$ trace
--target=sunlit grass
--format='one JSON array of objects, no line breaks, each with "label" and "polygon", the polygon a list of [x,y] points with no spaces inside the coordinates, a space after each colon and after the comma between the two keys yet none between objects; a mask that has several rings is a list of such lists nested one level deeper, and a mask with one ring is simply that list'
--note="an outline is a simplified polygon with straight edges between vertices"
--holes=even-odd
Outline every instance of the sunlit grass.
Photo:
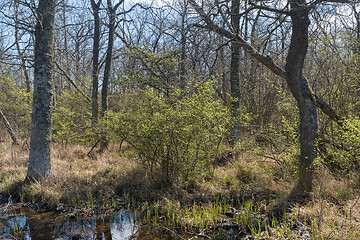
[{"label": "sunlit grass", "polygon": [[[17,154],[15,159],[8,153],[2,154],[2,162],[0,170],[1,181],[0,190],[3,194],[10,195],[20,201],[27,201],[37,203],[51,208],[55,208],[62,204],[73,207],[79,207],[88,209],[92,209],[98,207],[110,208],[116,206],[115,202],[117,197],[115,190],[120,178],[137,166],[135,162],[126,160],[124,158],[106,152],[97,159],[87,156],[88,149],[83,146],[76,146],[64,148],[53,143],[52,156],[52,176],[48,179],[42,182],[37,182],[30,184],[24,184],[27,167],[27,160],[28,150],[18,146],[16,150]],[[7,150],[7,146],[4,142],[1,149]]]}]

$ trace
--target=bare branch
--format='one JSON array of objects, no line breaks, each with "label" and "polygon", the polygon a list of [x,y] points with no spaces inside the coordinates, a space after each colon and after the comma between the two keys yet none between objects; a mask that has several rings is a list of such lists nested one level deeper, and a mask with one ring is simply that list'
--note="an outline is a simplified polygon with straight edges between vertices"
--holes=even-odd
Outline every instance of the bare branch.
[{"label": "bare branch", "polygon": [[87,101],[87,102],[91,103],[91,99],[79,88],[71,78],[66,72],[58,63],[57,61],[54,61],[56,66],[57,66],[57,67],[64,75],[68,80],[75,88],[75,89],[81,93],[81,95],[83,95]]},{"label": "bare branch", "polygon": [[286,15],[290,15],[291,13],[291,11],[285,10],[286,6],[284,9],[278,9],[265,6],[256,5],[254,2],[250,1],[249,3],[252,7],[252,9],[257,9],[273,12]]},{"label": "bare branch", "polygon": [[[194,0],[189,0],[190,3],[200,16],[207,25],[208,29],[218,33],[225,37],[230,39],[234,39],[239,42],[240,46],[249,54],[258,61],[267,67],[267,68],[278,76],[284,79],[286,78],[285,71],[284,69],[276,64],[271,57],[267,55],[263,55],[260,53],[239,35],[222,28],[212,21],[209,16],[204,12],[203,8],[198,5]],[[312,95],[311,99],[314,99],[318,107],[331,119],[337,122],[341,126],[343,125],[342,120],[343,118],[336,113],[335,110],[330,107],[322,98],[317,95],[310,89],[310,94]]]}]

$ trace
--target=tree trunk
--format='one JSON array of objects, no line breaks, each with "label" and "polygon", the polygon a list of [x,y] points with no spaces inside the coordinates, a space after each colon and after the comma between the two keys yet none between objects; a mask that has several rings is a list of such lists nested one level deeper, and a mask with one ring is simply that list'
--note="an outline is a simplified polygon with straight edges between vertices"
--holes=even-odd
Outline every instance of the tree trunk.
[{"label": "tree trunk", "polygon": [[54,28],[55,6],[55,0],[39,0],[37,11],[37,22],[35,34],[35,51],[34,74],[34,87],[33,104],[31,130],[30,148],[29,161],[27,175],[27,179],[34,180],[40,180],[49,176],[51,172],[50,158],[51,128],[51,110],[52,88],[53,62],[53,48]]},{"label": "tree trunk", "polygon": [[310,23],[308,15],[308,10],[304,7],[306,4],[305,0],[291,0],[290,3],[291,7],[292,33],[290,45],[286,61],[286,65],[285,69],[287,82],[290,89],[297,102],[299,110],[300,122],[300,148],[299,171],[299,180],[297,188],[301,193],[305,193],[311,191],[312,187],[313,173],[314,167],[313,165],[317,155],[316,141],[318,137],[318,119],[315,101],[312,97],[311,91],[306,80],[303,76],[302,72],[305,58],[308,46],[308,27]]},{"label": "tree trunk", "polygon": [[[239,140],[240,136],[239,121],[236,120],[239,116],[240,104],[240,77],[239,73],[240,55],[240,46],[239,42],[234,38],[231,42],[231,60],[230,79],[231,95],[233,103],[231,104],[232,108],[232,115],[235,119],[235,124],[231,130],[231,145],[234,145]],[[232,27],[234,32],[238,34],[239,32],[239,25],[240,17],[239,12],[240,4],[240,0],[232,0],[231,15],[231,21]]]},{"label": "tree trunk", "polygon": [[180,81],[179,85],[181,89],[185,89],[186,83],[185,75],[186,73],[185,65],[186,61],[186,42],[187,38],[186,33],[185,24],[187,12],[187,0],[184,0],[183,2],[184,6],[183,7],[183,11],[181,17],[181,49],[180,68]]},{"label": "tree trunk", "polygon": [[115,9],[112,7],[111,0],[108,0],[109,21],[108,45],[107,48],[104,73],[102,89],[102,116],[104,116],[108,109],[107,101],[108,95],[108,89],[111,70],[112,56],[113,46],[114,36],[114,32],[116,16]]},{"label": "tree trunk", "polygon": [[92,123],[93,125],[97,123],[98,119],[98,89],[99,85],[98,81],[99,77],[99,54],[100,32],[100,19],[99,15],[100,5],[102,0],[99,0],[97,4],[96,5],[95,0],[91,0],[91,4],[93,12],[94,20],[94,27],[93,48],[93,59],[92,80]]},{"label": "tree trunk", "polygon": [[[112,56],[114,37],[115,28],[116,14],[116,10],[119,5],[119,3],[114,7],[112,7],[112,3],[111,0],[107,0],[109,19],[109,24],[108,43],[106,55],[105,64],[103,83],[101,92],[102,94],[102,110],[101,114],[103,118],[105,116],[108,109],[108,93],[109,81],[111,72]],[[106,149],[108,145],[108,141],[105,139],[103,139],[100,145],[100,152],[101,152]]]},{"label": "tree trunk", "polygon": [[114,37],[115,25],[116,15],[115,10],[112,6],[110,0],[108,0],[108,8],[110,21],[109,22],[109,35],[108,44],[106,52],[105,66],[103,84],[101,90],[101,114],[103,117],[108,109],[107,101],[108,95],[109,82],[111,70],[112,54],[112,52],[114,44]]}]

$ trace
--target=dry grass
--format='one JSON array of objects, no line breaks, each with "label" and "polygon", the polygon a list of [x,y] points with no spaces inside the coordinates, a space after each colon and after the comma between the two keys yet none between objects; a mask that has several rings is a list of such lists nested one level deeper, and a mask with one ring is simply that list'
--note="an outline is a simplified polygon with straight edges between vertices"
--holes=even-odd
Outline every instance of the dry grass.
[{"label": "dry grass", "polygon": [[[191,181],[182,186],[166,186],[158,174],[151,175],[146,172],[139,163],[130,147],[125,144],[119,153],[119,144],[111,144],[108,150],[102,154],[87,155],[89,147],[75,145],[65,148],[53,143],[52,158],[52,177],[41,183],[24,184],[27,168],[28,150],[27,146],[13,146],[8,142],[0,142],[0,194],[11,196],[14,200],[30,202],[40,207],[53,208],[64,206],[69,209],[104,210],[116,208],[119,203],[136,203],[152,216],[156,216],[155,211],[166,216],[161,219],[174,219],[172,224],[202,226],[207,223],[200,220],[206,218],[208,223],[216,224],[217,219],[225,219],[247,226],[244,231],[260,239],[301,239],[308,235],[313,239],[360,239],[360,201],[358,191],[358,179],[356,175],[345,178],[335,177],[323,166],[318,170],[316,184],[310,198],[301,202],[292,201],[285,204],[293,186],[295,178],[289,178],[290,173],[280,164],[275,161],[252,155],[244,154],[236,161],[215,169],[213,178],[197,181]],[[274,220],[270,216],[274,205],[280,202],[290,207],[282,218]],[[254,216],[262,216],[259,229],[258,217],[240,218],[246,211]]]},{"label": "dry grass", "polygon": [[80,145],[76,145],[65,148],[53,143],[52,152],[52,176],[48,179],[40,183],[25,184],[23,181],[26,175],[28,154],[28,149],[18,146],[13,146],[6,142],[0,143],[1,155],[1,163],[0,173],[2,177],[0,191],[5,194],[12,195],[15,200],[28,201],[39,204],[43,207],[55,208],[62,204],[74,207],[84,207],[91,208],[97,206],[106,207],[108,208],[115,204],[117,196],[115,190],[121,179],[128,174],[136,170],[138,164],[132,159],[131,161],[112,150],[117,146],[111,145],[109,150],[101,155],[93,154],[91,158],[87,155],[89,148]]}]

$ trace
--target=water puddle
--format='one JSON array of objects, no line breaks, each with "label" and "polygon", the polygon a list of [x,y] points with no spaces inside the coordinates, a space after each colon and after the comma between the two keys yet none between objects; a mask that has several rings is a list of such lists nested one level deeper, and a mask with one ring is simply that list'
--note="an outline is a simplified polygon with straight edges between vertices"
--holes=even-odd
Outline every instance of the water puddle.
[{"label": "water puddle", "polygon": [[81,214],[72,214],[55,211],[33,211],[26,207],[9,204],[0,204],[0,240],[20,239],[29,240],[48,240],[52,239],[59,240],[75,240],[82,239],[101,240],[105,239],[118,240],[134,239],[141,240],[186,239],[242,239],[239,234],[231,229],[220,231],[214,231],[210,232],[205,235],[197,233],[179,232],[161,226],[161,224],[145,223],[144,220],[137,219],[132,212],[124,209],[119,210],[108,216],[85,216]]},{"label": "water puddle", "polygon": [[139,227],[135,222],[134,217],[127,211],[123,209],[109,216],[103,217],[98,217],[94,216],[90,217],[83,217],[59,213],[55,211],[51,212],[41,212],[28,210],[27,208],[22,208],[10,210],[4,205],[0,208],[0,240],[8,239],[43,240],[55,239],[59,240],[88,239],[139,239],[136,237]]}]

